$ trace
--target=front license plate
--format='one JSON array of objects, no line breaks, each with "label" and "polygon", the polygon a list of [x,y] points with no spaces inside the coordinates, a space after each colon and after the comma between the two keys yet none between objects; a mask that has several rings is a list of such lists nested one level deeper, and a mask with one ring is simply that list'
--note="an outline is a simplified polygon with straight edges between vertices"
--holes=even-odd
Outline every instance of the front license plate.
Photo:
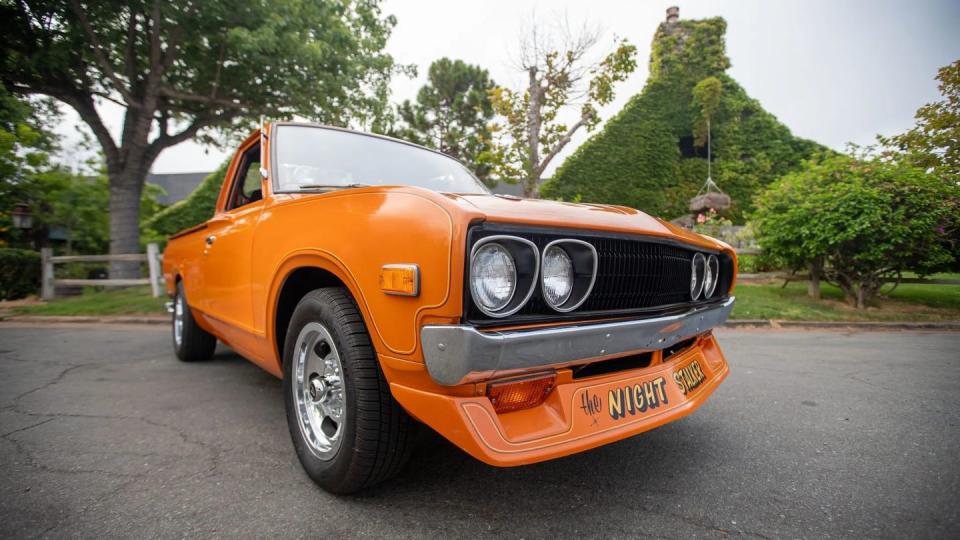
[{"label": "front license plate", "polygon": [[585,388],[579,391],[579,395],[575,397],[575,405],[583,414],[580,421],[586,421],[589,425],[598,427],[614,425],[656,414],[681,403],[707,381],[707,377],[701,366],[702,359],[696,358],[682,366],[669,370],[664,370],[655,374],[616,383]]}]

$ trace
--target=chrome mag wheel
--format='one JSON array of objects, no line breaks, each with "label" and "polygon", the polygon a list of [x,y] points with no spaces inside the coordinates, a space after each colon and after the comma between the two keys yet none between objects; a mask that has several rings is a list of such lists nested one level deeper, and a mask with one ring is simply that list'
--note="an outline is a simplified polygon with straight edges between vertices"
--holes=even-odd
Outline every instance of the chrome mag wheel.
[{"label": "chrome mag wheel", "polygon": [[346,413],[342,366],[339,353],[329,331],[321,323],[311,322],[304,326],[298,336],[294,349],[295,361],[293,376],[291,381],[296,404],[295,410],[300,430],[311,453],[321,460],[330,460],[337,454],[342,442]]},{"label": "chrome mag wheel", "polygon": [[182,294],[177,294],[175,298],[174,307],[173,325],[175,345],[179,348],[182,344],[183,340],[184,320],[184,303]]}]

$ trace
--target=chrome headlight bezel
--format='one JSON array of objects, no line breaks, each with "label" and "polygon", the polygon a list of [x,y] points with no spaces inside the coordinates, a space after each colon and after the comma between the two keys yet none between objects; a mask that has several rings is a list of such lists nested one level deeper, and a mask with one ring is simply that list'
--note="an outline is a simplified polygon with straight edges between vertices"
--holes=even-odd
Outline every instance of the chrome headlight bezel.
[{"label": "chrome headlight bezel", "polygon": [[[546,304],[555,311],[565,313],[575,310],[587,300],[595,285],[598,268],[598,257],[596,249],[592,244],[581,240],[573,239],[557,239],[544,246],[541,264],[540,280],[541,296]],[[546,291],[542,268],[547,252],[552,249],[562,249],[570,260],[573,268],[573,280],[572,289],[568,297],[562,302],[555,304],[550,301]]]},{"label": "chrome headlight bezel", "polygon": [[[482,313],[493,318],[502,318],[513,314],[520,310],[529,300],[535,290],[540,268],[540,256],[539,251],[534,243],[523,238],[509,235],[494,235],[482,238],[476,242],[471,250],[468,266],[467,286],[474,304]],[[487,309],[478,298],[478,294],[475,289],[472,272],[477,255],[483,247],[491,244],[495,244],[507,251],[512,258],[514,269],[514,290],[507,302],[501,308],[494,310]]]},{"label": "chrome headlight bezel", "polygon": [[712,298],[717,289],[720,275],[719,274],[719,261],[717,256],[713,254],[709,254],[706,259],[704,282],[702,297],[706,300]]},{"label": "chrome headlight bezel", "polygon": [[706,258],[704,254],[699,252],[694,254],[691,260],[690,297],[692,301],[696,301],[700,299],[703,290],[706,266]]}]

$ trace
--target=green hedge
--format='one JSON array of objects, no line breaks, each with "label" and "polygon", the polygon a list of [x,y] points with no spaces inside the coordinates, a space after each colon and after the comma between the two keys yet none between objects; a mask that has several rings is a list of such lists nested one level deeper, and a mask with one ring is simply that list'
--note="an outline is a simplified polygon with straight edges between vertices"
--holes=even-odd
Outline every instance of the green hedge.
[{"label": "green hedge", "polygon": [[4,248],[0,248],[0,298],[7,300],[18,299],[37,292],[40,282],[41,259],[37,252],[29,250]]},{"label": "green hedge", "polygon": [[159,212],[143,225],[143,242],[156,242],[162,245],[166,243],[169,236],[177,232],[201,223],[211,218],[214,212],[217,198],[229,165],[229,161],[223,164],[215,171],[208,175],[188,197]]},{"label": "green hedge", "polygon": [[[707,174],[706,149],[693,147],[693,128],[699,112],[693,105],[692,91],[698,82],[708,77],[716,77],[723,83],[720,104],[712,122],[713,178],[733,199],[735,207],[725,214],[739,224],[751,209],[754,195],[778,177],[799,168],[802,160],[826,149],[816,143],[795,137],[725,72],[731,63],[725,54],[724,37],[727,24],[720,18],[680,21],[673,30],[662,24],[654,38],[650,63],[650,76],[643,91],[629,100],[626,106],[568,158],[541,190],[545,197],[571,200],[579,196],[585,202],[624,204],[669,218],[687,214],[687,203],[703,185]],[[687,157],[681,154],[682,143],[686,143]]]}]

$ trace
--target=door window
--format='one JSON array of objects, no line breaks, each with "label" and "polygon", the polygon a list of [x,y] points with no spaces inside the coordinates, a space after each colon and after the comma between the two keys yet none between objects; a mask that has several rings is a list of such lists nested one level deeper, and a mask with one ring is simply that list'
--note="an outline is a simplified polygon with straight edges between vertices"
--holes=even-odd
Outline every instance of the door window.
[{"label": "door window", "polygon": [[262,192],[260,170],[260,156],[259,145],[252,148],[244,154],[240,167],[234,179],[226,210],[232,210],[262,199]]}]

